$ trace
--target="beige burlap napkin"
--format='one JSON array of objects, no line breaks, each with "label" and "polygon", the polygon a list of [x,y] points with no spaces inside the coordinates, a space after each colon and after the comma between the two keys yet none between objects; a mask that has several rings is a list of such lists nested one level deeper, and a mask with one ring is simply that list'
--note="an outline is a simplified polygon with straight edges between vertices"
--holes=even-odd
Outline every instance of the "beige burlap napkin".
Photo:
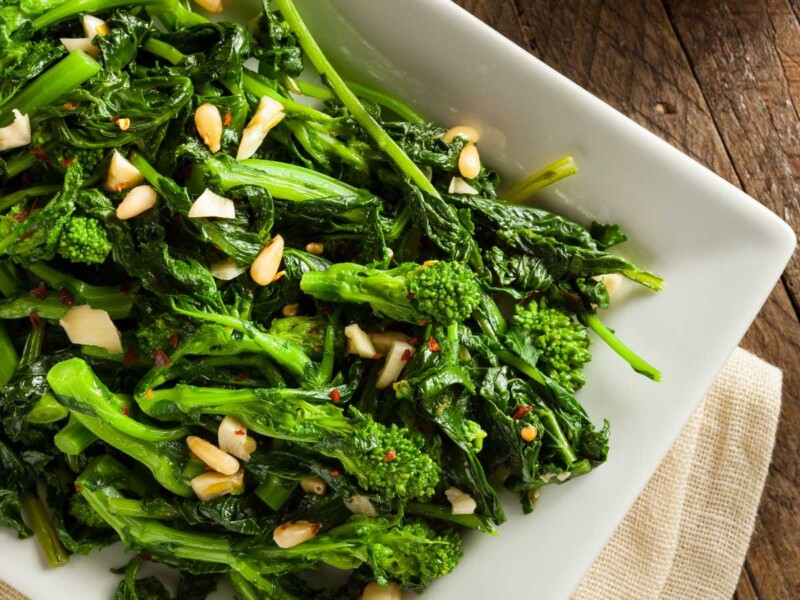
[{"label": "beige burlap napkin", "polygon": [[[782,376],[778,369],[740,349],[734,352],[719,377],[646,488],[575,592],[572,600],[729,599],[734,591],[748,546],[773,447],[780,407]],[[0,582],[0,600],[26,600],[25,596]]]}]

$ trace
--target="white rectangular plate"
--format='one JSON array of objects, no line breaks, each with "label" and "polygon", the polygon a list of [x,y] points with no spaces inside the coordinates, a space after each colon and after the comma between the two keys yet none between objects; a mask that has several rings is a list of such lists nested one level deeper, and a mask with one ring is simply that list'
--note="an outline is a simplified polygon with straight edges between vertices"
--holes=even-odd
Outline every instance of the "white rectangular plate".
[{"label": "white rectangular plate", "polygon": [[[534,515],[523,516],[515,503],[506,503],[509,519],[497,537],[469,535],[463,560],[454,574],[435,584],[425,595],[428,600],[518,598],[535,582],[535,597],[555,600],[568,597],[637,497],[765,301],[794,249],[795,236],[786,224],[754,200],[614,110],[446,0],[303,0],[300,6],[323,47],[345,74],[404,98],[426,116],[445,125],[468,123],[480,129],[482,158],[511,182],[565,154],[574,155],[581,172],[537,196],[537,203],[588,223],[592,219],[620,223],[632,239],[618,250],[666,279],[666,290],[658,294],[628,286],[622,300],[603,316],[622,338],[663,371],[664,381],[658,385],[637,375],[602,343],[596,344],[580,399],[597,423],[606,417],[612,424],[610,461],[586,477],[544,490]],[[65,570],[45,570],[32,542],[20,543],[6,532],[0,536],[0,577],[37,600],[108,600],[118,579],[106,570],[122,561],[118,551],[74,560]],[[237,13],[244,18],[256,13],[261,2],[238,0]]]}]

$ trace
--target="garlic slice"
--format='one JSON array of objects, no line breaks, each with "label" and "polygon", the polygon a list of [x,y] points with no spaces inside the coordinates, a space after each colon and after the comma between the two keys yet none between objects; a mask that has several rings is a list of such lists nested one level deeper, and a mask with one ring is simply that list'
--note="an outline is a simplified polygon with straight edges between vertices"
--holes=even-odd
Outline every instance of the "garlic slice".
[{"label": "garlic slice", "polygon": [[60,38],[60,42],[69,52],[82,51],[94,58],[98,58],[100,55],[100,48],[92,44],[91,38]]},{"label": "garlic slice", "polygon": [[448,194],[475,195],[479,194],[478,190],[477,190],[470,185],[461,177],[452,177],[448,190]]},{"label": "garlic slice", "polygon": [[377,517],[378,513],[374,506],[368,497],[356,494],[353,494],[350,500],[344,502],[345,506],[353,513],[363,515],[370,517]]},{"label": "garlic slice", "polygon": [[408,362],[415,351],[414,347],[404,342],[399,341],[393,343],[387,356],[385,364],[379,373],[376,385],[376,389],[384,389],[399,379],[400,375]]},{"label": "garlic slice", "polygon": [[369,335],[361,329],[358,324],[351,324],[344,328],[345,335],[348,339],[347,350],[349,354],[355,354],[363,358],[374,359],[379,356],[377,351]]},{"label": "garlic slice", "polygon": [[210,265],[210,272],[215,278],[224,281],[229,281],[235,279],[247,270],[247,267],[239,267],[232,258],[226,258]]},{"label": "garlic slice", "polygon": [[273,239],[264,246],[250,267],[250,274],[253,280],[259,285],[264,286],[269,284],[276,280],[280,263],[283,257],[284,243],[282,236],[276,235]]},{"label": "garlic slice", "polygon": [[243,131],[236,158],[242,160],[252,157],[257,151],[263,142],[270,130],[282,120],[285,116],[283,104],[267,96],[261,98],[258,108],[253,117]]},{"label": "garlic slice", "polygon": [[218,443],[221,450],[244,461],[249,461],[250,457],[250,451],[248,451],[248,441],[247,428],[236,418],[232,416],[226,416],[219,425],[218,432]]},{"label": "garlic slice", "polygon": [[393,331],[386,331],[382,332],[376,332],[369,334],[372,342],[378,352],[385,355],[389,352],[393,343],[399,341],[409,343],[411,339],[409,336],[401,332]]},{"label": "garlic slice", "polygon": [[137,186],[144,181],[144,177],[138,169],[115,149],[110,163],[106,181],[104,185],[105,191],[116,192]]},{"label": "garlic slice", "polygon": [[208,189],[206,189],[193,203],[188,213],[188,218],[214,218],[233,219],[236,217],[235,206],[232,200],[221,196]]},{"label": "garlic slice", "polygon": [[110,33],[110,29],[106,22],[99,18],[89,14],[85,14],[82,18],[82,23],[85,36],[90,40],[96,36],[104,36]]},{"label": "garlic slice", "polygon": [[18,109],[13,109],[14,121],[6,127],[0,128],[0,151],[26,146],[31,143],[31,128],[29,116],[26,114],[22,114]]},{"label": "garlic slice", "polygon": [[59,322],[73,344],[94,346],[102,348],[113,354],[119,354],[123,352],[120,334],[107,312],[99,309],[94,309],[88,305],[79,305],[69,309]]}]

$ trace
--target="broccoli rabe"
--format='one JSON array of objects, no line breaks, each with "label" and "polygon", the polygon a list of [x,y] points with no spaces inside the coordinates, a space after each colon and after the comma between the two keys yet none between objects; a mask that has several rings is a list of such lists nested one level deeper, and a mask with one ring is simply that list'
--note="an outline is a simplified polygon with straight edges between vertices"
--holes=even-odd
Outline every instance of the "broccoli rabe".
[{"label": "broccoli rabe", "polygon": [[574,391],[586,384],[583,372],[584,365],[592,359],[589,349],[590,341],[587,330],[583,325],[575,321],[572,316],[547,304],[545,299],[531,301],[524,307],[517,306],[513,321],[515,326],[528,334],[539,354],[537,366],[546,374],[563,386]]},{"label": "broccoli rabe", "polygon": [[109,528],[108,524],[102,518],[89,504],[82,496],[76,494],[69,497],[69,513],[77,520],[81,523],[89,527],[96,528]]},{"label": "broccoli rabe", "polygon": [[391,270],[376,269],[353,263],[336,263],[324,271],[311,271],[304,274],[301,283],[301,289],[306,293],[320,300],[334,302],[368,303],[376,313],[396,320],[420,324],[431,322],[445,324],[463,321],[470,317],[481,298],[481,289],[476,275],[464,264],[454,261],[432,261],[422,265],[405,263]]},{"label": "broccoli rabe", "polygon": [[107,232],[99,220],[89,217],[73,217],[65,225],[60,235],[57,250],[62,257],[72,262],[90,264],[99,264],[105,261],[112,248]]}]

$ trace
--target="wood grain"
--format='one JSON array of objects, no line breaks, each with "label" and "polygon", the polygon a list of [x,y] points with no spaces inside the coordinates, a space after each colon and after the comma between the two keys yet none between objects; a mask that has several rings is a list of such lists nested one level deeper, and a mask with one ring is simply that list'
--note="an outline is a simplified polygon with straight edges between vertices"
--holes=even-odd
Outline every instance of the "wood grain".
[{"label": "wood grain", "polygon": [[[800,0],[661,1],[591,0],[457,0],[461,5],[499,31],[622,112],[749,193],[799,229],[800,118]],[[743,341],[743,346],[784,370],[784,398],[776,448],[752,542],[735,596],[738,600],[800,598],[800,406],[795,390],[800,389],[800,260],[797,255]]]}]

